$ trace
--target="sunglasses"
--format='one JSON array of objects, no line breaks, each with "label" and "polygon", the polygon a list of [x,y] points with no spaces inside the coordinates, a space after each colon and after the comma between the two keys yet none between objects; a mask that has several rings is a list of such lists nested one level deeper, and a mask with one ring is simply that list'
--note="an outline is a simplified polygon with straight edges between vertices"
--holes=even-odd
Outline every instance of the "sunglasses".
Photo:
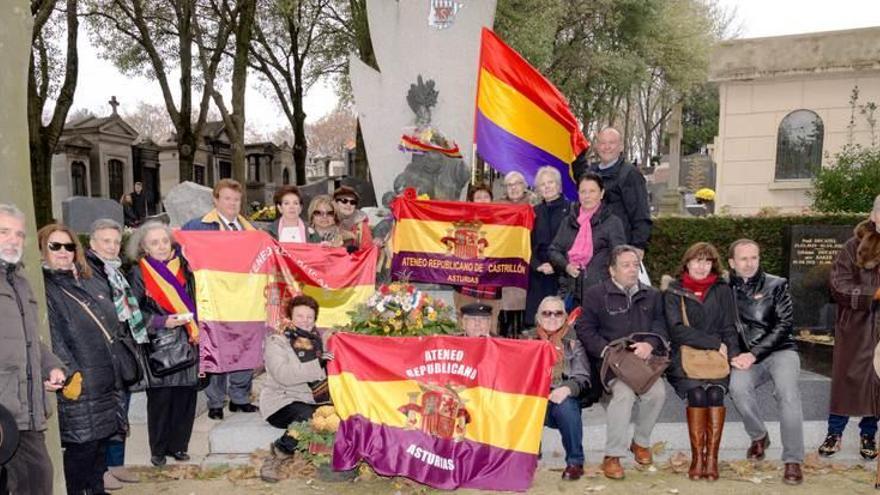
[{"label": "sunglasses", "polygon": [[337,202],[343,204],[353,205],[357,206],[357,200],[353,198],[346,198],[342,197],[344,198],[339,198],[335,200]]},{"label": "sunglasses", "polygon": [[552,311],[545,310],[540,313],[544,317],[563,317],[566,313],[562,310]]},{"label": "sunglasses", "polygon": [[62,248],[69,252],[75,252],[76,248],[76,244],[72,242],[70,243],[48,242],[47,246],[50,251],[58,251],[62,249]]},{"label": "sunglasses", "polygon": [[313,216],[331,217],[334,215],[334,211],[318,210],[316,210],[313,214]]}]

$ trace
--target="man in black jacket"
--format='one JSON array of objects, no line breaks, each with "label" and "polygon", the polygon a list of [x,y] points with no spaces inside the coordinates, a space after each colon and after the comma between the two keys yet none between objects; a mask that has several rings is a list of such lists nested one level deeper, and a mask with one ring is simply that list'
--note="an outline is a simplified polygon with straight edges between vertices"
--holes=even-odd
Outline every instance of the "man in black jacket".
[{"label": "man in black jacket", "polygon": [[760,268],[759,245],[750,239],[741,239],[732,243],[728,251],[729,263],[732,270],[730,281],[737,304],[740,347],[746,351],[731,359],[730,395],[743,420],[743,424],[752,441],[746,458],[759,460],[764,458],[765,450],[770,443],[767,430],[760,416],[756,389],[769,380],[773,382],[780,412],[780,428],[783,446],[782,459],[785,464],[783,481],[788,484],[800,484],[803,479],[801,467],[804,458],[803,413],[798,383],[800,362],[792,332],[793,316],[790,290],[786,279],[765,273]]},{"label": "man in black jacket", "polygon": [[25,221],[23,213],[15,206],[0,204],[0,321],[0,362],[4,366],[0,377],[0,404],[12,414],[19,430],[19,444],[14,454],[2,467],[6,475],[6,486],[0,486],[0,493],[47,495],[52,493],[53,469],[45,443],[44,433],[47,428],[46,392],[54,392],[62,388],[66,379],[62,363],[39,338],[36,299],[28,282],[23,276],[21,265],[25,236]]},{"label": "man in black jacket", "polygon": [[[623,224],[627,243],[637,248],[642,258],[650,240],[652,224],[646,180],[634,166],[626,161],[622,153],[623,145],[620,132],[610,126],[599,132],[594,143],[599,161],[590,165],[588,169],[602,176],[605,190],[603,204],[608,206],[614,215],[620,218]],[[576,178],[580,177],[587,169],[584,156],[580,156],[572,165]]]},{"label": "man in black jacket", "polygon": [[[630,346],[639,358],[648,359],[655,350],[660,351],[668,339],[661,294],[655,288],[639,283],[640,254],[636,246],[618,245],[611,252],[609,263],[610,279],[591,287],[585,292],[582,315],[576,325],[576,331],[591,360],[601,361],[607,345],[617,339],[629,337],[637,342]],[[648,465],[652,463],[650,436],[665,401],[665,386],[661,378],[644,394],[638,395],[621,380],[612,379],[605,385],[611,394],[605,398],[607,422],[605,456],[602,465],[604,476],[613,479],[622,479],[625,473],[618,459],[631,451],[639,464]],[[629,437],[628,430],[636,401],[640,405],[635,416],[633,437]]]}]

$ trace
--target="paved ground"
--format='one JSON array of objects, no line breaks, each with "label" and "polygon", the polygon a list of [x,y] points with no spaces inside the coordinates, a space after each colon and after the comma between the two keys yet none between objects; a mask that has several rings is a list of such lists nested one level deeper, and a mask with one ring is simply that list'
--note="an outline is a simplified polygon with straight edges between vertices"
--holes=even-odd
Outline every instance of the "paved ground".
[{"label": "paved ground", "polygon": [[[559,479],[559,470],[542,468],[537,473],[533,487],[528,493],[541,494],[573,493],[582,494],[713,494],[830,494],[834,493],[877,494],[873,487],[874,473],[872,464],[867,469],[860,464],[837,466],[808,459],[806,482],[800,487],[792,487],[781,484],[780,466],[772,462],[754,463],[742,461],[722,464],[721,480],[717,482],[692,482],[686,478],[687,458],[682,454],[671,456],[656,469],[642,470],[629,469],[625,481],[608,480],[599,475],[597,466],[591,466],[587,478],[574,482],[564,482]],[[129,485],[117,493],[124,495],[145,494],[209,494],[213,495],[315,493],[364,495],[369,494],[415,494],[442,493],[402,479],[382,479],[368,473],[353,483],[325,483],[308,476],[284,481],[274,485],[261,482],[256,476],[255,463],[249,465],[227,468],[202,469],[195,466],[175,466],[162,469],[143,468],[142,474],[147,481],[137,484]],[[471,490],[460,490],[462,494],[483,493]]]}]

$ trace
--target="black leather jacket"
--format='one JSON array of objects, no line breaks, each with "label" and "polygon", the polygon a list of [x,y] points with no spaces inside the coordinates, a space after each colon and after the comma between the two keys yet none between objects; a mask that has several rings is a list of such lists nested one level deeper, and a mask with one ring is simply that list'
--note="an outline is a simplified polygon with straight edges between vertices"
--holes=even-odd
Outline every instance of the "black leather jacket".
[{"label": "black leather jacket", "polygon": [[796,350],[797,346],[793,336],[793,313],[791,295],[788,282],[785,278],[767,274],[759,270],[755,276],[746,280],[732,273],[730,279],[730,284],[736,299],[740,322],[738,330],[744,352],[752,352],[759,362],[774,351],[790,349]]}]

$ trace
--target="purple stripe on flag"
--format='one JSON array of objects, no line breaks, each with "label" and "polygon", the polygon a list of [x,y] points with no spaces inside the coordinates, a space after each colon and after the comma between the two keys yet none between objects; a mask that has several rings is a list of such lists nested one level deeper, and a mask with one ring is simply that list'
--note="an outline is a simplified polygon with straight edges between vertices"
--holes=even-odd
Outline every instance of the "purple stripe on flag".
[{"label": "purple stripe on flag", "polygon": [[268,328],[265,322],[232,322],[200,321],[200,373],[222,373],[234,371],[254,369],[263,366],[263,344]]},{"label": "purple stripe on flag", "polygon": [[[500,258],[466,259],[443,254],[406,251],[399,251],[393,255],[391,271],[393,275],[406,273],[411,281],[457,285],[480,285],[528,288],[529,265],[520,258]],[[458,268],[453,268],[452,264],[457,264]],[[474,265],[473,270],[466,267]]]},{"label": "purple stripe on flag", "polygon": [[362,458],[379,474],[386,476],[404,476],[439,489],[467,488],[512,491],[527,491],[531,485],[537,463],[537,455],[497,447],[469,440],[455,441],[451,439],[433,437],[419,430],[410,430],[373,423],[360,415],[354,415],[342,421],[336,434],[332,462],[333,470],[346,470],[354,468]]},{"label": "purple stripe on flag", "polygon": [[563,193],[569,200],[577,200],[577,186],[571,176],[570,165],[564,162],[554,155],[518,137],[497,125],[478,111],[475,131],[477,143],[477,153],[494,168],[503,174],[512,171],[518,171],[523,174],[530,185],[534,186],[535,175],[541,166],[552,166],[561,172],[563,187]]},{"label": "purple stripe on flag", "polygon": [[[181,284],[175,275],[167,267],[164,263],[155,259],[150,256],[145,256],[145,260],[156,273],[167,283],[174,288],[176,292],[189,311],[194,314],[194,319],[198,322],[197,310],[194,302],[187,293],[185,284]],[[176,256],[180,257],[179,251]]]}]

